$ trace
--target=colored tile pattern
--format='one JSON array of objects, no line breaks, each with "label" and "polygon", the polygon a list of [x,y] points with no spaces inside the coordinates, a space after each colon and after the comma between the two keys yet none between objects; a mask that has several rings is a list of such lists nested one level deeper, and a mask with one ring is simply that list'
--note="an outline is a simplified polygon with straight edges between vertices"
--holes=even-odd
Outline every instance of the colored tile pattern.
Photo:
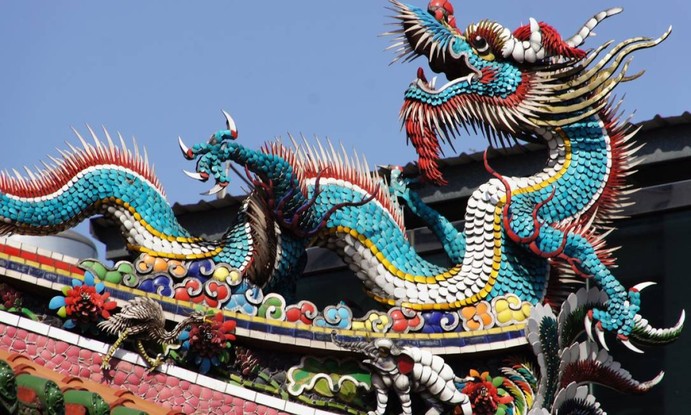
[{"label": "colored tile pattern", "polygon": [[[525,345],[524,324],[514,324],[502,327],[484,327],[480,330],[443,333],[406,333],[396,334],[395,338],[403,345],[415,347],[427,347],[437,354],[464,353],[502,349],[508,347]],[[11,277],[36,284],[40,281],[49,282],[52,289],[59,290],[65,285],[71,285],[72,278],[83,279],[84,271],[76,266],[77,259],[59,256],[60,259],[37,254],[24,245],[17,244],[13,246],[0,244],[0,272]],[[224,315],[237,321],[237,337],[258,338],[268,341],[320,349],[338,349],[330,343],[333,327],[308,326],[303,324],[247,315],[225,310]],[[148,293],[120,285],[105,283],[113,299],[129,301],[136,297],[145,295],[159,300],[168,318],[178,321],[192,312],[194,304]],[[339,335],[346,341],[361,341],[369,336],[378,337],[384,335],[361,329],[339,331]],[[27,260],[28,255],[35,261]],[[51,265],[56,271],[51,271]]]}]

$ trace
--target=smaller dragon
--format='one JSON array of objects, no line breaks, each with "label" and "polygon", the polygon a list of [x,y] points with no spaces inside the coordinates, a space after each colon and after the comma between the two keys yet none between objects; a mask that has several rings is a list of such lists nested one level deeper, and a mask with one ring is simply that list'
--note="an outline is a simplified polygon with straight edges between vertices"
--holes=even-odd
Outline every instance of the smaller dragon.
[{"label": "smaller dragon", "polygon": [[[110,362],[115,352],[125,340],[129,338],[135,340],[138,353],[149,365],[149,372],[153,371],[162,364],[169,350],[179,347],[176,343],[180,334],[188,326],[196,322],[204,322],[208,313],[195,311],[189,316],[176,324],[172,331],[165,330],[165,319],[161,305],[157,302],[147,297],[137,297],[122,308],[118,313],[113,315],[108,319],[99,323],[98,327],[107,333],[118,336],[117,340],[112,344],[107,353],[103,356],[101,367],[105,370],[110,370]],[[149,356],[142,341],[151,341],[163,346],[163,353],[158,354],[155,359]]]},{"label": "smaller dragon", "polygon": [[425,415],[440,415],[444,410],[444,405],[458,409],[462,415],[472,415],[472,410],[469,398],[459,390],[456,384],[472,380],[458,378],[451,367],[447,365],[441,357],[437,356],[426,350],[410,346],[399,347],[390,340],[383,338],[368,342],[356,342],[350,343],[339,341],[333,332],[332,341],[340,347],[363,354],[368,357],[362,362],[372,368],[372,384],[376,392],[377,405],[376,410],[370,411],[367,415],[385,415],[388,403],[388,391],[394,390],[400,401],[402,409],[401,415],[412,415],[412,403],[410,393],[414,392],[419,394],[430,407]]}]

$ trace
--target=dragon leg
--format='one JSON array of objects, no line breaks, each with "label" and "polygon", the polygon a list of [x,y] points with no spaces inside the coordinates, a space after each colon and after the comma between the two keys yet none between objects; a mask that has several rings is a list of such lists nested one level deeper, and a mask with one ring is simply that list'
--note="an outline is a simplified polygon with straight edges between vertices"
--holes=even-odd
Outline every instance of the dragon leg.
[{"label": "dragon leg", "polygon": [[[558,229],[552,226],[544,224],[540,224],[533,228],[524,227],[518,231],[514,229],[519,235],[527,232],[535,236],[528,239],[522,246],[538,256],[545,258],[553,258],[564,261],[570,265],[576,274],[589,278],[602,290],[609,296],[605,309],[593,309],[591,315],[596,322],[596,328],[602,344],[606,347],[602,334],[603,330],[616,332],[620,340],[626,342],[634,327],[636,316],[640,308],[640,297],[639,290],[635,287],[627,291],[603,263],[592,244],[582,235],[566,230]],[[532,219],[521,218],[520,214],[512,218],[512,225],[526,223]]]},{"label": "dragon leg", "polygon": [[386,411],[387,406],[388,402],[388,392],[389,388],[379,374],[373,373],[372,376],[372,384],[376,392],[376,397],[377,405],[375,411],[369,411],[367,415],[383,415]]},{"label": "dragon leg", "polygon": [[112,344],[107,353],[103,356],[102,361],[101,368],[104,370],[110,370],[110,360],[112,359],[113,355],[120,346],[124,340],[128,337],[130,333],[130,329],[126,329],[121,332],[117,340]]},{"label": "dragon leg", "polygon": [[462,263],[465,254],[466,242],[466,237],[464,233],[457,230],[449,220],[423,202],[420,196],[409,188],[410,180],[406,179],[401,176],[402,171],[400,167],[391,167],[389,190],[393,195],[403,200],[412,213],[425,222],[427,226],[436,236],[452,263]]},{"label": "dragon leg", "polygon": [[154,360],[149,356],[140,340],[136,340],[136,346],[140,356],[146,361],[149,366],[148,372],[152,372],[159,366],[163,363],[163,358],[161,354],[158,354]]}]

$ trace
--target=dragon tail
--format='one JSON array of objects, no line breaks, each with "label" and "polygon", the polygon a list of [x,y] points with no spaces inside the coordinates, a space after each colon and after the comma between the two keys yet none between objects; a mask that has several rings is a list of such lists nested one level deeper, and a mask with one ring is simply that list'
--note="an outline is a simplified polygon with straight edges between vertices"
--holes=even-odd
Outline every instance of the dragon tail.
[{"label": "dragon tail", "polygon": [[190,237],[189,233],[177,222],[160,183],[148,161],[146,151],[140,152],[135,142],[129,150],[119,133],[120,146],[114,144],[110,134],[104,130],[106,142],[101,141],[90,127],[93,143],[89,143],[75,130],[82,147],[69,146],[69,150],[60,151],[61,158],[50,157],[51,162],[43,162],[44,169],[26,169],[25,176],[13,169],[13,175],[6,172],[0,173],[0,234],[13,234],[44,235],[57,233],[75,226],[90,216],[102,214],[118,223],[130,250],[189,256],[201,255],[212,249],[199,239]]}]

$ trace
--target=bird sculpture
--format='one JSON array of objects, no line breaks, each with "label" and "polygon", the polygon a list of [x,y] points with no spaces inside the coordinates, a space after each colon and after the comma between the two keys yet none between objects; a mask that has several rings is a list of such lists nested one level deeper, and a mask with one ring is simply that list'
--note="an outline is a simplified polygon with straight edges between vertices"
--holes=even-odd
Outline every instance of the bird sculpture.
[{"label": "bird sculpture", "polygon": [[[165,319],[161,305],[157,302],[147,297],[137,297],[122,308],[119,313],[115,314],[108,319],[99,323],[98,327],[107,333],[118,336],[117,340],[112,344],[102,361],[101,368],[105,370],[110,370],[110,361],[114,353],[127,338],[135,340],[138,353],[148,363],[150,373],[163,363],[164,358],[170,349],[176,348],[175,342],[184,328],[195,322],[203,322],[207,316],[205,312],[196,311],[180,322],[170,331],[165,330]],[[153,341],[163,346],[163,353],[159,353],[155,359],[150,357],[143,346],[142,341]]]}]

